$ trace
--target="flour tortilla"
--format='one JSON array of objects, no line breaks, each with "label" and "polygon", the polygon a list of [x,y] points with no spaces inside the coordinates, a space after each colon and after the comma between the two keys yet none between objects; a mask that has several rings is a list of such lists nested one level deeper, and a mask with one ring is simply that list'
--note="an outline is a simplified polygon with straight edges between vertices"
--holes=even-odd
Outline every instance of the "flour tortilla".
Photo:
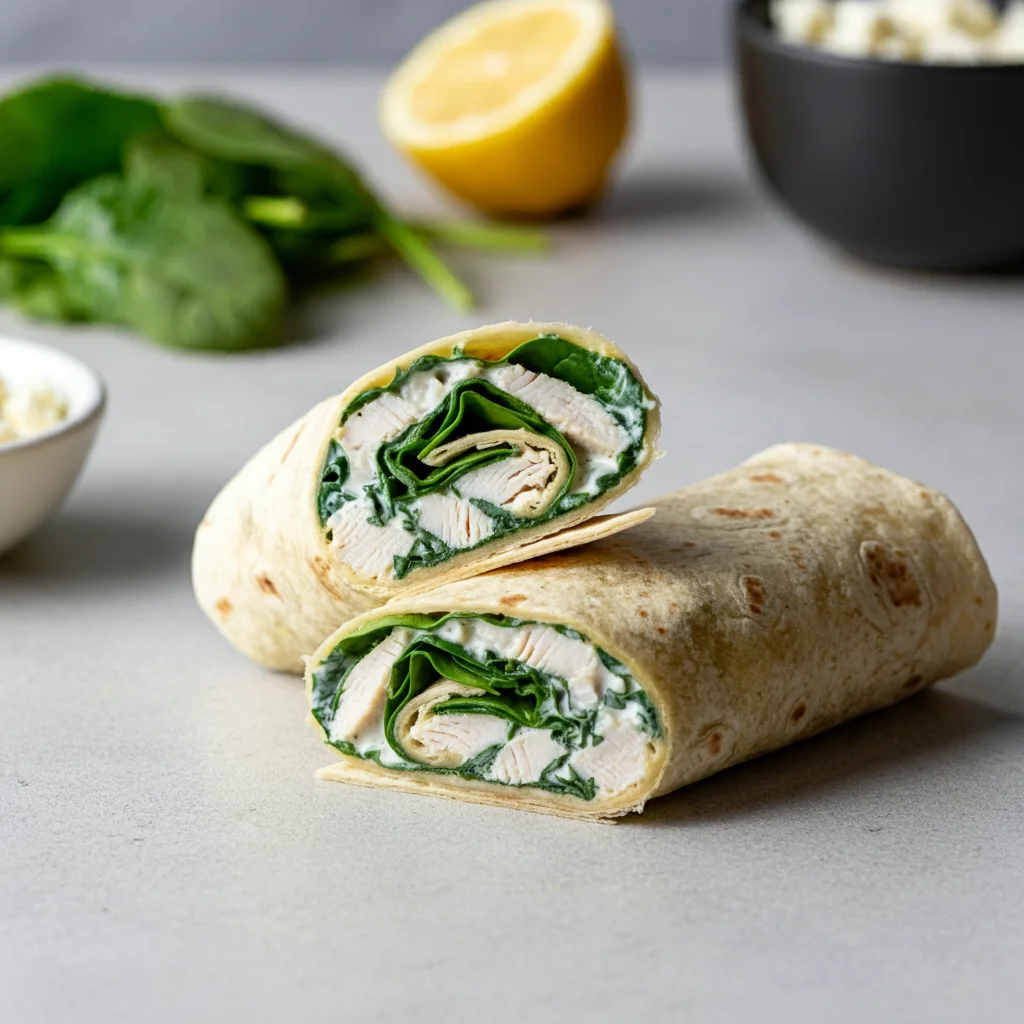
[{"label": "flour tortilla", "polygon": [[605,540],[445,586],[361,617],[327,639],[313,660],[320,660],[340,639],[384,614],[457,611],[500,614],[570,626],[623,662],[658,707],[665,733],[664,749],[642,782],[605,803],[424,772],[391,771],[349,756],[318,773],[324,778],[584,818],[610,818],[642,809],[646,801],[733,765],[897,701],[977,663],[995,636],[997,592],[972,533],[944,495],[851,455],[816,445],[786,444],[767,449],[736,469],[658,500],[652,521]]},{"label": "flour tortilla", "polygon": [[640,372],[617,346],[593,331],[561,323],[507,323],[467,331],[429,344],[390,361],[354,383],[344,393],[325,400],[263,447],[216,497],[197,530],[192,559],[193,586],[200,606],[237,649],[267,667],[301,673],[303,658],[342,623],[399,595],[409,595],[504,565],[587,542],[629,528],[652,514],[648,510],[593,518],[611,502],[633,486],[654,457],[661,416],[657,407],[648,411],[647,443],[636,468],[613,488],[577,511],[458,555],[436,567],[416,570],[403,580],[376,581],[338,562],[330,551],[315,507],[321,472],[331,438],[348,404],[364,391],[389,384],[396,373],[424,355],[451,355],[460,348],[465,356],[498,361],[521,344],[549,332],[592,351],[624,361],[642,384]]}]

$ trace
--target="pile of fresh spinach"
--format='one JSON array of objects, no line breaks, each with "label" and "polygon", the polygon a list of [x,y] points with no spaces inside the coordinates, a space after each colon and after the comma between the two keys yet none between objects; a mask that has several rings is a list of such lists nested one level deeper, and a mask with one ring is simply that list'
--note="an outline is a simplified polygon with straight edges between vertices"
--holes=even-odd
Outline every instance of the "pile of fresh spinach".
[{"label": "pile of fresh spinach", "polygon": [[275,343],[289,293],[298,287],[335,276],[388,251],[396,252],[451,305],[466,310],[473,296],[434,251],[433,240],[494,249],[538,249],[544,241],[531,231],[475,225],[413,225],[394,216],[345,158],[325,145],[242,104],[219,98],[189,97],[165,102],[116,92],[72,79],[50,79],[33,84],[0,100],[0,295],[30,317],[111,323],[137,330],[164,344],[192,349],[241,350]]}]

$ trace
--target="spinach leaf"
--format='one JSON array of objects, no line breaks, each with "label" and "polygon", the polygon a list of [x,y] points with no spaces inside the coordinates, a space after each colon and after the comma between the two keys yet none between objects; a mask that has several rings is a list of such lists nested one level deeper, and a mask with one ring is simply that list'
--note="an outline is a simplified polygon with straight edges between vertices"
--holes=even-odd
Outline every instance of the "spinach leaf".
[{"label": "spinach leaf", "polygon": [[194,198],[210,195],[232,200],[241,195],[245,185],[243,171],[237,166],[213,159],[182,144],[164,131],[153,131],[133,136],[125,145],[123,161],[125,178],[129,183],[154,186],[176,195]]},{"label": "spinach leaf", "polygon": [[285,169],[321,167],[331,167],[337,173],[355,178],[355,174],[328,150],[317,142],[282,124],[255,108],[218,97],[191,96],[166,104],[163,109],[163,122],[170,133],[197,151],[219,159],[242,164],[254,164]]},{"label": "spinach leaf", "polygon": [[59,204],[62,189],[49,181],[39,179],[19,184],[0,200],[0,226],[26,224],[44,220]]},{"label": "spinach leaf", "polygon": [[612,408],[628,403],[643,408],[644,398],[641,386],[627,365],[619,359],[601,355],[553,334],[539,336],[514,349],[506,358],[507,362],[520,365],[535,372],[543,373],[564,381],[582,393],[597,397]]},{"label": "spinach leaf", "polygon": [[281,273],[265,243],[218,200],[179,196],[149,185],[133,184],[112,176],[94,179],[68,195],[52,219],[41,227],[9,229],[0,234],[0,252],[47,262],[52,267],[72,305],[90,318],[130,326],[164,344],[188,348],[232,350],[256,347],[273,341],[273,330],[285,302],[285,288]]},{"label": "spinach leaf", "polygon": [[0,259],[0,296],[12,302],[23,315],[34,319],[70,322],[85,319],[84,313],[74,305],[63,285],[62,279],[47,264],[33,260],[22,260],[6,257]]},{"label": "spinach leaf", "polygon": [[[58,78],[35,83],[0,100],[0,198],[11,203],[10,193],[27,187],[34,192],[32,217],[12,220],[7,216],[0,218],[2,223],[21,223],[46,217],[55,208],[63,192],[87,179],[119,169],[124,145],[133,135],[160,127],[159,107],[153,101],[91,86],[78,80]],[[25,203],[24,192],[16,202]]]},{"label": "spinach leaf", "polygon": [[456,310],[469,310],[473,305],[472,295],[421,233],[391,214],[369,189],[354,168],[342,156],[319,141],[286,126],[252,107],[215,97],[187,97],[164,107],[164,124],[171,133],[200,152],[224,160],[276,169],[275,181],[280,194],[297,196],[315,206],[344,210],[345,217],[353,220],[352,228],[370,228]]},{"label": "spinach leaf", "polygon": [[381,503],[389,513],[400,498],[413,499],[445,489],[470,470],[510,457],[513,453],[512,448],[504,445],[478,451],[468,451],[445,465],[433,469],[421,476],[416,466],[425,466],[421,459],[448,440],[492,429],[524,430],[555,440],[565,451],[570,467],[564,490],[569,488],[575,469],[575,455],[571,446],[559,431],[540,417],[530,406],[487,381],[477,378],[459,382],[431,414],[379,449],[377,454],[379,486],[386,496]]}]

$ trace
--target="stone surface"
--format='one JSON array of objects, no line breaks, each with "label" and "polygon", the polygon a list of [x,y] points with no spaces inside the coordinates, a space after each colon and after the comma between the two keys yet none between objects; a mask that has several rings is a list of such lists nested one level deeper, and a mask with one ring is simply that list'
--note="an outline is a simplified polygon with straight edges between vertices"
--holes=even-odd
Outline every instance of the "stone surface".
[{"label": "stone surface", "polygon": [[[748,177],[726,85],[718,79],[661,79],[646,84],[639,133],[616,191],[596,216],[556,227],[548,258],[452,257],[482,294],[481,309],[466,318],[449,312],[399,265],[297,311],[291,347],[242,357],[187,356],[108,331],[26,326],[4,313],[1,329],[49,341],[90,361],[110,383],[110,412],[86,475],[60,517],[0,565],[0,1017],[7,1024],[223,1021],[433,1020],[731,1022],[1017,1021],[1024,992],[1024,761],[1024,475],[1021,471],[1024,292],[1019,277],[932,278],[868,269],[826,250],[776,211]],[[777,440],[814,440],[851,450],[948,491],[974,528],[1003,594],[999,639],[982,666],[933,692],[655,802],[642,818],[612,828],[321,783],[312,772],[331,759],[307,724],[300,683],[250,666],[224,643],[193,604],[187,575],[191,534],[210,498],[259,442],[385,356],[469,325],[507,318],[569,319],[593,325],[629,349],[665,401],[665,457],[631,499],[641,500],[729,466]],[[437,212],[444,204],[389,152],[374,128],[375,80],[330,76],[165,76],[133,80],[167,88],[200,85],[240,89],[350,146],[406,211]]]}]

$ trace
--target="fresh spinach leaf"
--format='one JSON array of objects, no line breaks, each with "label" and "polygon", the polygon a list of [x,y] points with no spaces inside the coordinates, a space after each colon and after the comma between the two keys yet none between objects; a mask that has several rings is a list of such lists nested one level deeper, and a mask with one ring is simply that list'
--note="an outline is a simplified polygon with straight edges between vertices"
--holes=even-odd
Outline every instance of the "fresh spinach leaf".
[{"label": "fresh spinach leaf", "polygon": [[179,196],[152,186],[128,183],[117,177],[96,178],[68,195],[52,219],[40,227],[10,229],[0,234],[0,252],[47,262],[57,274],[73,306],[92,319],[128,325],[164,344],[186,348],[232,350],[256,347],[273,342],[273,331],[285,302],[285,286],[279,269],[264,241],[236,218],[228,206],[217,200]]},{"label": "fresh spinach leaf", "polygon": [[170,133],[197,151],[219,159],[242,164],[254,164],[285,169],[320,167],[335,164],[344,169],[344,164],[327,149],[312,139],[277,121],[256,108],[219,97],[188,96],[164,105],[163,122]]},{"label": "fresh spinach leaf", "polygon": [[216,160],[186,146],[162,130],[137,134],[126,142],[123,161],[125,178],[129,183],[152,186],[176,195],[192,198],[216,196],[229,200],[241,196],[245,184],[242,170],[235,165]]},{"label": "fresh spinach leaf", "polygon": [[124,146],[133,135],[160,127],[159,107],[152,100],[96,87],[74,79],[58,78],[35,83],[0,100],[0,198],[27,185],[48,197],[48,204],[37,199],[33,206],[35,219],[42,219],[52,211],[64,191],[90,178],[118,170]]}]

